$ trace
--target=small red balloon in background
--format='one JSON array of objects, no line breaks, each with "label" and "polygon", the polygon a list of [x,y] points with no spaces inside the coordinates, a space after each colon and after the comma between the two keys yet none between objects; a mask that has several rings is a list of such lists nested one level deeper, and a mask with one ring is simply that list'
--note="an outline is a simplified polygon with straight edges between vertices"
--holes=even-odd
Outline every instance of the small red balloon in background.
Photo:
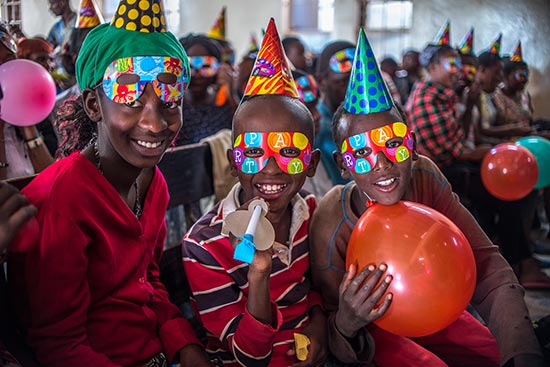
[{"label": "small red balloon in background", "polygon": [[454,322],[465,309],[470,301],[476,282],[476,269],[474,256],[468,240],[458,227],[449,219],[434,209],[418,203],[403,201],[389,206],[376,204],[368,209],[361,217],[355,226],[349,241],[346,258],[347,266],[356,262],[359,270],[370,264],[388,264],[387,274],[393,275],[393,281],[388,290],[394,296],[391,305],[384,316],[373,322],[380,327],[394,334],[411,337],[425,336],[441,330]]},{"label": "small red balloon in background", "polygon": [[54,79],[47,70],[42,66],[34,61],[23,59],[16,59],[0,65],[0,87],[2,90],[2,98],[0,101],[0,118],[8,122],[13,125],[22,126],[27,126],[36,124],[42,121],[50,114],[54,107],[56,99],[56,89]]},{"label": "small red balloon in background", "polygon": [[488,192],[497,198],[503,200],[512,201],[521,199],[529,194],[534,188],[537,181],[539,172],[537,162],[534,156],[528,149],[513,143],[504,143],[496,146],[487,153],[482,161],[481,170],[481,177],[484,185]]}]

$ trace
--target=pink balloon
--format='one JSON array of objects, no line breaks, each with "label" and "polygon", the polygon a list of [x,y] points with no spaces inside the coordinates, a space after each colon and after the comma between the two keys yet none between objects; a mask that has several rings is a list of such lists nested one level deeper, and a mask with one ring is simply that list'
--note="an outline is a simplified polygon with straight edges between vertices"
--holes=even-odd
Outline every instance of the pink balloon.
[{"label": "pink balloon", "polygon": [[54,81],[52,77],[48,71],[38,63],[24,59],[16,59],[0,65],[0,86],[3,97],[0,101],[0,118],[14,125],[21,126],[26,126],[33,125],[42,121],[50,114],[54,106],[56,98],[56,89]]}]

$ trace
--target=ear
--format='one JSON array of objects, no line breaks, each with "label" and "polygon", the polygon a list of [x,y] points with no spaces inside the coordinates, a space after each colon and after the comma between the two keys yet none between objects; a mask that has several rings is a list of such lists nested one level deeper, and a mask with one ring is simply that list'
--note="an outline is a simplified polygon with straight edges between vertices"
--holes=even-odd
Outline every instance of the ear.
[{"label": "ear", "polygon": [[99,98],[99,93],[92,89],[88,88],[82,91],[83,104],[85,112],[92,121],[96,122],[100,121],[102,117],[102,113]]},{"label": "ear", "polygon": [[333,158],[337,166],[340,170],[341,176],[343,179],[347,179],[351,178],[351,174],[348,168],[344,162],[341,152],[335,151],[333,153]]},{"label": "ear", "polygon": [[234,177],[238,177],[238,170],[234,160],[233,151],[233,149],[227,149],[226,154],[229,165],[230,171],[232,176]]},{"label": "ear", "polygon": [[306,172],[308,177],[312,177],[314,176],[316,171],[316,167],[318,166],[320,159],[320,151],[319,149],[315,149],[312,153],[312,154],[309,166],[307,168]]}]

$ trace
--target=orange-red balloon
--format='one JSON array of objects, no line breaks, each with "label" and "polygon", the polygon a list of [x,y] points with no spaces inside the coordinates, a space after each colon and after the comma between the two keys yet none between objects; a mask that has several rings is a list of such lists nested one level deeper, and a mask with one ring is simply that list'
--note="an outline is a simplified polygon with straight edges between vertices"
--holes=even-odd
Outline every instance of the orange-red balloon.
[{"label": "orange-red balloon", "polygon": [[511,201],[518,200],[528,195],[534,188],[537,181],[539,172],[537,162],[533,154],[527,149],[522,146],[511,143],[504,143],[496,146],[487,153],[482,161],[481,170],[481,175],[482,181],[487,191],[497,198],[503,200]]},{"label": "orange-red balloon", "polygon": [[376,204],[367,210],[358,221],[349,240],[346,259],[348,268],[354,262],[361,269],[368,265],[384,263],[388,265],[388,273],[394,277],[388,291],[393,293],[393,302],[385,314],[375,322],[378,326],[395,334],[412,337],[425,336],[441,330],[454,322],[467,306],[474,291],[476,280],[476,270],[474,256],[470,245],[465,236],[455,224],[442,214],[433,209],[418,203],[403,201],[390,206]]}]

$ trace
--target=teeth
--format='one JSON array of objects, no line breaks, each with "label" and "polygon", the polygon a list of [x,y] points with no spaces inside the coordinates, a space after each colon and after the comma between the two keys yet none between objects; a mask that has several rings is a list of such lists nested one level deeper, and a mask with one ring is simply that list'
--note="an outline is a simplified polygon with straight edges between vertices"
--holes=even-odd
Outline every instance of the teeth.
[{"label": "teeth", "polygon": [[281,185],[277,184],[272,184],[274,185],[266,184],[257,184],[256,186],[261,193],[266,194],[275,194],[280,192],[288,185],[284,184]]},{"label": "teeth", "polygon": [[387,186],[391,184],[398,179],[396,178],[393,178],[389,179],[377,182],[374,184],[381,186]]},{"label": "teeth", "polygon": [[153,149],[158,147],[162,144],[162,140],[161,142],[149,142],[138,140],[137,141],[138,145],[151,149]]}]

